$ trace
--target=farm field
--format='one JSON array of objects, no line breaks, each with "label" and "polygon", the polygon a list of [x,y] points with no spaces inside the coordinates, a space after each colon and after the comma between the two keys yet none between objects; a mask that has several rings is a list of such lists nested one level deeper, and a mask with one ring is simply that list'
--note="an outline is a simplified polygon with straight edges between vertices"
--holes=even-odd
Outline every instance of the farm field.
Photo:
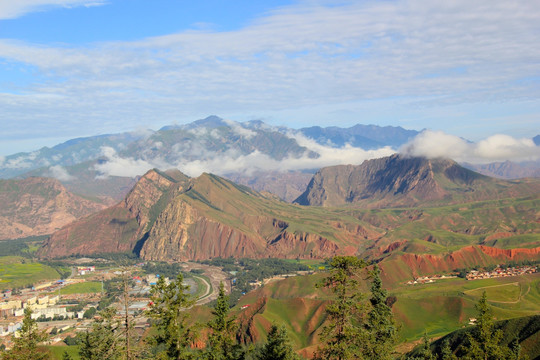
[{"label": "farm field", "polygon": [[102,286],[101,282],[91,281],[86,281],[88,282],[77,283],[65,286],[60,291],[60,295],[79,294],[94,293],[98,293],[102,291]]},{"label": "farm field", "polygon": [[73,360],[80,359],[78,351],[79,351],[79,347],[77,346],[49,346],[46,348],[50,351],[49,352],[51,359],[56,360],[61,360],[64,353],[65,352],[66,352],[70,355]]},{"label": "farm field", "polygon": [[56,270],[49,266],[29,260],[25,258],[17,256],[5,256],[0,258],[0,290],[24,287],[43,281],[52,280],[60,278],[60,274]]}]

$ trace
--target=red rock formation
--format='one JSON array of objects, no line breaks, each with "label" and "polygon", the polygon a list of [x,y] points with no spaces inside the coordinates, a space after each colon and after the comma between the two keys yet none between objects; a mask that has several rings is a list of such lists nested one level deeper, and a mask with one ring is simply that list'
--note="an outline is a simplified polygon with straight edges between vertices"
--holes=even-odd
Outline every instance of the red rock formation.
[{"label": "red rock formation", "polygon": [[56,179],[32,177],[22,180],[0,180],[0,240],[50,234],[75,220],[103,209],[106,205],[85,199],[71,193]]}]

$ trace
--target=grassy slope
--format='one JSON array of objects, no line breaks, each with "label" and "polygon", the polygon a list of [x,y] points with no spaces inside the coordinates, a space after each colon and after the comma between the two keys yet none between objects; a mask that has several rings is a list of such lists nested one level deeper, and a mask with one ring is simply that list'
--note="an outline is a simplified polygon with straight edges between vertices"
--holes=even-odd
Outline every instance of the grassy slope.
[{"label": "grassy slope", "polygon": [[[246,187],[237,185],[214,175],[205,174],[194,181],[193,187],[184,194],[180,195],[180,199],[188,203],[210,218],[252,235],[270,236],[275,229],[255,228],[252,223],[256,217],[272,218],[284,221],[288,224],[287,231],[291,233],[310,233],[319,235],[333,241],[341,247],[352,246],[362,253],[372,245],[370,241],[362,240],[361,236],[354,234],[354,229],[361,227],[369,233],[371,239],[379,237],[378,244],[389,244],[394,241],[410,240],[411,244],[401,251],[412,253],[426,253],[441,254],[457,250],[465,246],[480,244],[504,248],[526,247],[532,248],[539,244],[540,228],[536,220],[536,209],[540,208],[540,196],[521,199],[504,199],[441,207],[406,209],[365,210],[345,208],[302,207],[266,198]],[[491,238],[504,237],[496,242]]]},{"label": "grassy slope", "polygon": [[[405,342],[418,340],[426,329],[430,337],[441,336],[466,326],[470,317],[475,317],[476,311],[474,306],[485,288],[497,319],[507,319],[537,314],[540,310],[540,274],[525,275],[527,276],[469,281],[462,279],[449,279],[430,284],[413,286],[397,285],[389,289],[389,295],[397,297],[397,301],[393,306],[393,311],[398,322],[401,326],[400,341]],[[324,308],[331,297],[328,293],[316,288],[315,284],[321,280],[324,274],[300,276],[271,283],[244,296],[234,310],[246,328],[250,320],[256,340],[262,341],[272,322],[285,325],[294,343],[296,349],[312,348],[317,341],[317,334],[325,319]],[[362,286],[362,292],[367,293],[368,283]],[[240,310],[243,305],[249,305],[248,309]],[[265,299],[264,306],[261,306],[261,299]]]}]

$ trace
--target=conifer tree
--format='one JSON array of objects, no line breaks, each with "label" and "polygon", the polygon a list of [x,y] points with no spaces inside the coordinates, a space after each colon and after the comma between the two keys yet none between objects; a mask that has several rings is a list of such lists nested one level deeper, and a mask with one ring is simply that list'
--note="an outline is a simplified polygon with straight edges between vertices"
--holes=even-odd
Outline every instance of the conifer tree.
[{"label": "conifer tree", "polygon": [[103,359],[116,360],[120,360],[122,353],[122,342],[120,338],[120,322],[114,319],[116,313],[116,309],[112,308],[107,308],[99,313],[90,330],[79,334],[79,355],[82,360],[99,360]]},{"label": "conifer tree", "polygon": [[365,267],[365,262],[353,256],[336,256],[330,262],[330,275],[317,286],[328,288],[335,294],[335,300],[325,308],[328,316],[328,324],[324,326],[321,335],[324,345],[316,351],[315,358],[329,360],[362,359],[362,346],[364,346],[363,325],[361,306],[362,295],[358,290],[360,270]]},{"label": "conifer tree", "polygon": [[43,360],[48,359],[48,354],[38,351],[37,348],[39,343],[47,339],[47,337],[43,331],[39,331],[36,322],[32,317],[32,312],[31,308],[27,307],[24,312],[24,317],[21,329],[18,332],[19,336],[15,338],[13,348],[2,355],[1,360]]},{"label": "conifer tree", "polygon": [[64,351],[62,355],[62,360],[73,360],[72,358],[67,351]]},{"label": "conifer tree", "polygon": [[417,360],[435,360],[435,356],[433,354],[431,350],[430,344],[430,340],[428,336],[427,331],[424,331],[423,340],[423,344],[420,356],[415,358]]},{"label": "conifer tree", "polygon": [[152,287],[150,292],[151,298],[150,303],[150,307],[147,313],[153,320],[153,325],[158,333],[151,339],[151,343],[157,348],[161,347],[165,349],[159,352],[155,357],[161,359],[188,360],[196,357],[191,348],[191,346],[196,339],[197,331],[196,326],[191,326],[186,322],[190,314],[186,310],[193,306],[194,302],[187,293],[189,286],[183,285],[183,277],[181,273],[176,278],[167,285],[162,277],[158,281],[156,285]]},{"label": "conifer tree", "polygon": [[478,303],[475,305],[478,313],[475,328],[472,333],[468,333],[468,341],[469,343],[465,350],[464,358],[470,360],[506,359],[507,352],[505,348],[500,345],[502,337],[502,331],[494,329],[493,312],[487,301],[487,296],[485,290]]},{"label": "conifer tree", "polygon": [[279,327],[277,325],[273,324],[268,335],[267,342],[264,344],[256,358],[258,360],[300,360],[300,358],[294,351],[289,340],[286,329],[283,325]]},{"label": "conifer tree", "polygon": [[211,360],[230,360],[243,359],[245,355],[240,344],[238,344],[235,338],[235,334],[238,328],[234,318],[229,317],[229,297],[225,294],[224,285],[220,282],[220,289],[216,304],[212,313],[215,317],[206,324],[210,332],[208,339],[205,355],[206,359]]},{"label": "conifer tree", "polygon": [[517,337],[515,337],[513,341],[510,344],[508,348],[508,360],[528,360],[529,358],[528,356],[524,355],[521,354],[521,346]]},{"label": "conifer tree", "polygon": [[448,339],[445,339],[443,342],[441,350],[440,359],[441,360],[457,360],[457,356],[453,353],[450,347]]},{"label": "conifer tree", "polygon": [[370,274],[372,278],[371,291],[371,296],[369,300],[371,306],[365,326],[366,332],[366,340],[363,345],[364,356],[368,359],[388,360],[393,359],[392,355],[395,343],[397,339],[398,329],[393,316],[392,309],[386,304],[387,296],[387,292],[382,286],[379,267],[376,264]]}]

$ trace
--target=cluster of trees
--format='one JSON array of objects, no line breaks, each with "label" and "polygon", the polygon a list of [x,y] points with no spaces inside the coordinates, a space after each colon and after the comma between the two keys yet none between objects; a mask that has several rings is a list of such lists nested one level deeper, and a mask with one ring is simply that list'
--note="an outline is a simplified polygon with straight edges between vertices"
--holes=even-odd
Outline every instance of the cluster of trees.
[{"label": "cluster of trees", "polygon": [[252,259],[244,258],[240,259],[228,258],[217,258],[203,261],[200,263],[221,267],[224,272],[236,272],[235,279],[230,296],[231,304],[236,304],[241,296],[253,289],[251,282],[258,281],[275,276],[286,274],[294,273],[298,271],[308,271],[309,267],[303,264],[275,258],[259,259]]},{"label": "cluster of trees", "polygon": [[394,355],[394,347],[399,330],[395,322],[391,309],[387,304],[387,293],[382,287],[379,268],[375,265],[369,273],[371,279],[370,296],[365,302],[365,295],[358,289],[362,274],[362,270],[367,266],[364,261],[352,256],[335,256],[330,263],[330,275],[318,285],[329,289],[335,294],[335,300],[326,307],[329,322],[323,328],[321,336],[323,342],[315,354],[315,359],[341,360],[352,359],[378,359],[382,360],[393,359]]}]

